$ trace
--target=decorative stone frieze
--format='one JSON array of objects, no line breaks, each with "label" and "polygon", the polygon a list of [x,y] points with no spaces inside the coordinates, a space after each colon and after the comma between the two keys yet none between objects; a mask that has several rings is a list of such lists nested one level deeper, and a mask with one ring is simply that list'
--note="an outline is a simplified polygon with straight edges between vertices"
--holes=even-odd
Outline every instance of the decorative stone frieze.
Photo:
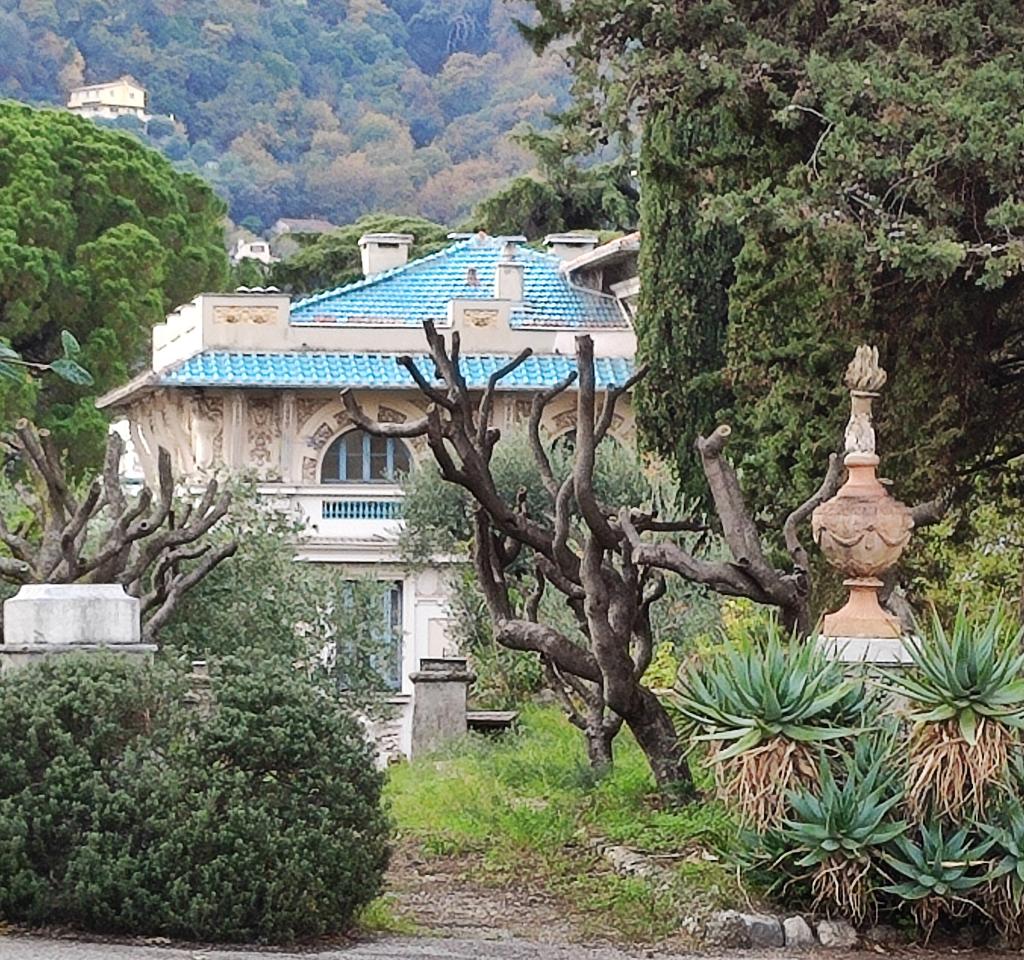
[{"label": "decorative stone frieze", "polygon": [[212,315],[214,323],[260,325],[275,322],[278,316],[278,311],[275,307],[265,306],[219,305],[213,307]]},{"label": "decorative stone frieze", "polygon": [[499,311],[494,309],[466,308],[463,312],[463,319],[466,324],[478,328],[484,328],[496,325],[499,318]]}]

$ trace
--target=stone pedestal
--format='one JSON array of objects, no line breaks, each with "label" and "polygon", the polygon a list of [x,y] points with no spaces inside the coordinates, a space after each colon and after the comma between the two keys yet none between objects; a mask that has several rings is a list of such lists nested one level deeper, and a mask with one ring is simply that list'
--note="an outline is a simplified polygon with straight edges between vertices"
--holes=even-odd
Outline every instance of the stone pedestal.
[{"label": "stone pedestal", "polygon": [[912,659],[902,637],[849,637],[820,635],[819,640],[820,647],[830,659],[852,664],[863,663],[896,667],[912,663]]},{"label": "stone pedestal", "polygon": [[0,643],[0,669],[11,670],[50,655],[106,649],[125,655],[148,656],[156,650],[156,645],[141,643],[140,600],[127,595],[120,584],[32,584],[22,586],[17,595],[4,602],[3,643]]},{"label": "stone pedestal", "polygon": [[423,658],[420,662],[420,670],[409,675],[414,687],[410,755],[412,759],[437,750],[446,743],[467,734],[467,702],[468,688],[475,678],[468,668],[465,658]]}]

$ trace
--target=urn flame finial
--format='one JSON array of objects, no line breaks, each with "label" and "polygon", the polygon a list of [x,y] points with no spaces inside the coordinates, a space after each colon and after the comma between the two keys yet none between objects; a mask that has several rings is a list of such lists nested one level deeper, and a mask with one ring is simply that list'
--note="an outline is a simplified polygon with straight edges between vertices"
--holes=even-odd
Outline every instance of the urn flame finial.
[{"label": "urn flame finial", "polygon": [[887,380],[887,372],[880,366],[878,348],[863,344],[856,349],[854,358],[848,365],[845,377],[845,383],[852,392],[866,392],[874,394],[878,394],[884,386]]},{"label": "urn flame finial", "polygon": [[846,575],[844,582],[850,589],[850,598],[842,609],[823,618],[823,632],[826,637],[855,638],[898,638],[902,632],[898,619],[882,610],[876,596],[883,583],[879,577],[895,564],[909,540],[913,523],[911,510],[891,496],[876,477],[877,457],[871,405],[885,384],[888,375],[880,365],[877,347],[861,345],[847,369],[845,381],[850,391],[851,413],[845,433],[845,464],[849,476],[834,498],[816,508],[812,516],[812,528],[815,541],[831,564]]}]

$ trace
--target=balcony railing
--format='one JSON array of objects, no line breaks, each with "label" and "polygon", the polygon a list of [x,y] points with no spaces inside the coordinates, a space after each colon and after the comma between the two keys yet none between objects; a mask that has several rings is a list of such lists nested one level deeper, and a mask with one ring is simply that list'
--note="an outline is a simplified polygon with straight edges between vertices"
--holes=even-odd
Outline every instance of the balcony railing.
[{"label": "balcony railing", "polygon": [[400,512],[400,500],[396,499],[389,500],[354,498],[323,498],[321,502],[321,518],[325,520],[396,520]]},{"label": "balcony railing", "polygon": [[273,483],[260,484],[260,493],[284,506],[287,501],[301,515],[311,536],[322,538],[366,539],[371,540],[396,539],[401,529],[400,511],[402,498],[401,490],[397,486],[373,484],[333,484],[296,486]]}]

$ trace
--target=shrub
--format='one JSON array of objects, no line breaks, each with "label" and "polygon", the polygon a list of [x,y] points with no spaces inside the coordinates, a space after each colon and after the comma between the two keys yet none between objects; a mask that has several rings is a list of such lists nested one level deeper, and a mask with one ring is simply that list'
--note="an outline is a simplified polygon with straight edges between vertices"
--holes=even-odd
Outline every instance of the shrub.
[{"label": "shrub", "polygon": [[[69,923],[93,930],[168,935],[215,941],[249,940],[284,941],[347,929],[356,911],[379,893],[387,857],[388,822],[380,803],[381,780],[360,725],[320,688],[276,664],[225,660],[214,676],[210,714],[182,705],[180,684],[167,668],[133,666],[91,655],[47,664],[0,682],[3,703],[22,717],[39,717],[32,726],[5,717],[0,770],[9,771],[0,802],[19,814],[3,828],[0,911],[8,920]],[[44,767],[20,765],[16,756],[26,735],[48,761]],[[127,718],[132,721],[119,739],[113,731]],[[104,691],[101,698],[87,694],[94,686]]]},{"label": "shrub", "polygon": [[923,819],[931,809],[940,816],[956,816],[969,808],[976,816],[984,816],[987,798],[1007,775],[1007,761],[1018,732],[1024,725],[1024,655],[1020,651],[1021,631],[1000,606],[984,622],[978,624],[961,604],[949,633],[935,617],[927,639],[907,642],[915,668],[909,675],[886,678],[889,690],[911,701],[910,718],[916,726],[910,749],[908,799],[915,816]]},{"label": "shrub", "polygon": [[844,779],[838,784],[829,758],[822,753],[819,766],[819,784],[815,792],[802,788],[790,796],[791,816],[785,820],[782,835],[788,847],[788,854],[797,856],[793,868],[810,872],[815,906],[835,908],[856,922],[864,920],[873,901],[874,864],[884,847],[906,830],[905,822],[894,817],[892,812],[903,799],[890,774],[887,745],[874,737],[861,736],[854,755],[844,757],[840,767]]},{"label": "shrub", "polygon": [[[1001,609],[978,621],[962,605],[950,630],[936,621],[924,639],[909,642],[914,662],[905,671],[876,670],[877,684],[896,697],[883,712],[872,708],[851,748],[843,738],[819,746],[819,766],[812,777],[782,769],[797,786],[785,796],[787,813],[781,820],[763,819],[741,837],[740,858],[774,890],[861,921],[873,910],[912,913],[926,940],[940,921],[954,923],[968,915],[985,918],[1012,943],[1024,940],[1024,763],[1020,731],[1024,721],[1024,666],[1020,632]],[[702,670],[691,670],[679,702],[700,738],[733,740],[732,755],[738,759],[749,751],[759,762],[742,772],[750,776],[745,792],[731,796],[742,807],[746,797],[776,797],[780,769],[760,762],[773,738],[784,737],[786,724],[798,724],[795,740],[830,739],[841,716],[851,717],[845,695],[831,704],[816,691],[832,689],[838,665],[818,663],[803,644],[783,645],[771,635],[763,644],[730,649]],[[829,728],[824,737],[809,729],[823,723]],[[834,673],[821,687],[824,670]]]},{"label": "shrub", "polygon": [[0,678],[0,917],[38,923],[61,916],[64,910],[64,880],[69,861],[93,821],[93,815],[108,788],[107,775],[133,743],[147,740],[154,727],[163,724],[180,692],[172,672],[159,667],[141,668],[113,655],[64,656]]},{"label": "shrub", "polygon": [[921,825],[917,836],[903,835],[896,838],[897,854],[886,854],[885,860],[897,875],[898,881],[883,887],[884,891],[912,904],[916,918],[928,940],[937,921],[942,915],[959,916],[968,914],[974,905],[965,895],[986,882],[989,864],[985,857],[993,843],[993,839],[980,837],[972,824],[966,824],[953,831],[944,828],[940,821]]},{"label": "shrub", "polygon": [[822,743],[855,735],[865,701],[864,683],[844,678],[841,665],[827,660],[814,639],[787,639],[774,618],[761,629],[726,641],[720,652],[707,662],[688,666],[680,676],[679,687],[671,700],[697,741],[709,741],[715,748],[713,755],[724,796],[735,802],[746,821],[763,826],[778,824],[786,808],[786,793],[800,783],[813,783],[818,773],[816,753]]}]

